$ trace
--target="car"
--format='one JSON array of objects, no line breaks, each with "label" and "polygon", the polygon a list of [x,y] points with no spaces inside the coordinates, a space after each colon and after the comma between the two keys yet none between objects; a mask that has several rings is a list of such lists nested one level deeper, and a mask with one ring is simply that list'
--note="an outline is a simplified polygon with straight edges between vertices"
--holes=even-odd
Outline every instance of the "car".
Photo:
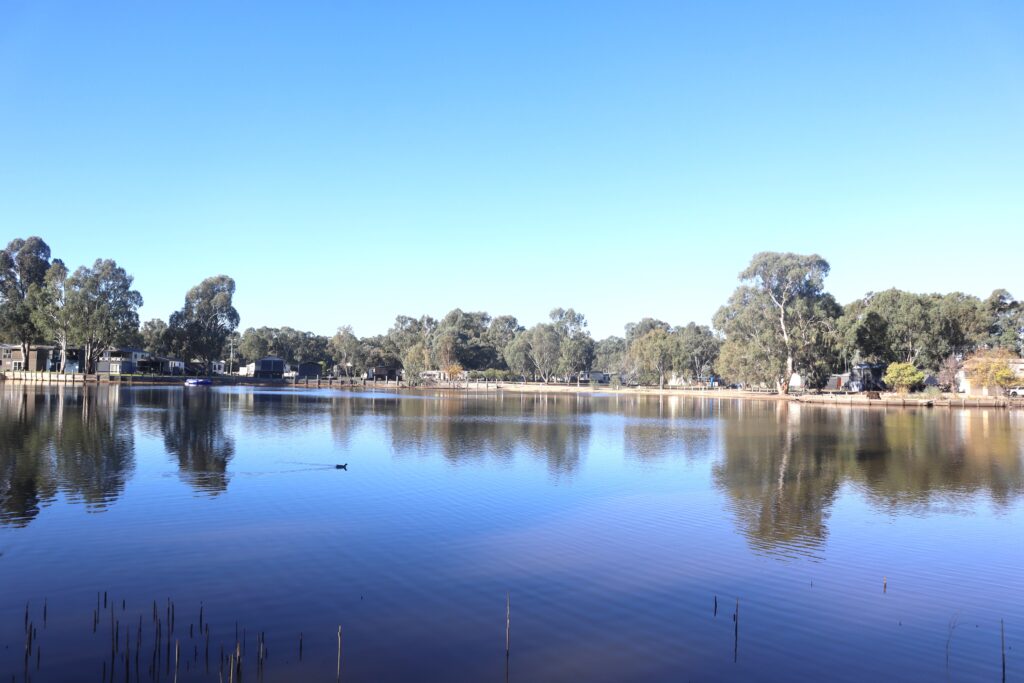
[{"label": "car", "polygon": [[1024,397],[1024,386],[1016,386],[1018,387],[1013,387],[1008,390],[1008,396],[1019,398]]}]

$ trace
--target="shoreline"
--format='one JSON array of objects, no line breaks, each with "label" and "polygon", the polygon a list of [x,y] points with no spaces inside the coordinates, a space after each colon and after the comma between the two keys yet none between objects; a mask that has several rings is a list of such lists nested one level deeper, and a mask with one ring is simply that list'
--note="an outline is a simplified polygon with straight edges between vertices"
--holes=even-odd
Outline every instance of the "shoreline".
[{"label": "shoreline", "polygon": [[[242,377],[214,376],[212,386],[247,386],[301,390],[318,389],[331,389],[347,391],[369,391],[382,390],[390,392],[461,394],[513,393],[530,394],[566,394],[590,396],[677,396],[708,399],[771,401],[785,401],[833,407],[928,408],[996,408],[1017,409],[1024,408],[1024,400],[1005,397],[965,397],[944,395],[933,398],[912,395],[882,394],[878,399],[869,399],[865,393],[782,394],[732,389],[681,388],[675,387],[662,389],[646,386],[624,387],[530,383],[486,382],[468,382],[455,385],[431,385],[409,386],[390,381],[361,383],[347,378],[333,379],[283,380]],[[2,384],[41,386],[181,386],[185,378],[177,376],[92,375],[18,372],[19,376],[7,377],[8,373],[0,373]]]}]

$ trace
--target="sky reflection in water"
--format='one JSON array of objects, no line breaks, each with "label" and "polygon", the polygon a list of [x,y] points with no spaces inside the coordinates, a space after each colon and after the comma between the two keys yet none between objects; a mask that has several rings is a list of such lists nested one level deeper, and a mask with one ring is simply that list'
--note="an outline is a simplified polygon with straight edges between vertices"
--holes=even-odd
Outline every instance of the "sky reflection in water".
[{"label": "sky reflection in water", "polygon": [[[83,389],[0,387],[0,675],[22,674],[24,601],[31,600],[34,622],[45,597],[49,613],[37,681],[59,680],[66,671],[101,672],[110,636],[90,631],[97,590],[126,600],[125,623],[144,618],[143,652],[152,652],[152,601],[172,599],[191,624],[202,602],[215,645],[233,646],[235,620],[246,630],[251,659],[256,631],[266,631],[269,651],[264,680],[334,675],[337,624],[345,625],[345,680],[495,680],[504,677],[504,598],[509,590],[513,607],[511,679],[526,681],[881,679],[890,680],[998,680],[1000,619],[1007,620],[1008,667],[1024,668],[1024,600],[1019,589],[1024,552],[1022,413],[999,410],[890,411],[683,398],[526,395],[436,397],[366,393],[96,387]],[[180,680],[217,680],[196,659]],[[738,597],[742,607],[738,657],[732,616]],[[304,633],[304,660],[297,662],[298,632]]]}]

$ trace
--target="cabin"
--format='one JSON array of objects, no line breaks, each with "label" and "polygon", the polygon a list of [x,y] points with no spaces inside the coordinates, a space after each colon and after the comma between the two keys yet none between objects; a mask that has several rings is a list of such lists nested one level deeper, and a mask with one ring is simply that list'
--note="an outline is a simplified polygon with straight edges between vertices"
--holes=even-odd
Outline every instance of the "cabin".
[{"label": "cabin", "polygon": [[608,384],[611,380],[611,374],[601,371],[592,370],[590,371],[585,371],[580,373],[579,380],[581,382],[592,382],[600,384]]},{"label": "cabin", "polygon": [[318,378],[323,374],[323,369],[320,363],[310,362],[303,362],[298,364],[295,375],[297,379]]},{"label": "cabin", "polygon": [[139,364],[149,358],[150,354],[142,349],[128,348],[112,348],[104,351],[96,365],[96,373],[123,374],[133,374],[140,371]]},{"label": "cabin", "polygon": [[381,380],[390,381],[397,381],[400,377],[400,370],[394,366],[379,365],[368,368],[364,378],[375,381]]},{"label": "cabin", "polygon": [[29,355],[28,362],[25,362],[21,346],[16,344],[0,344],[0,370],[7,371],[25,370],[32,371],[58,371],[60,363],[60,350],[57,346],[43,345],[33,345],[29,347]]},{"label": "cabin", "polygon": [[258,360],[253,365],[252,375],[254,378],[271,379],[282,379],[285,371],[285,361],[281,358],[272,356],[268,356]]}]

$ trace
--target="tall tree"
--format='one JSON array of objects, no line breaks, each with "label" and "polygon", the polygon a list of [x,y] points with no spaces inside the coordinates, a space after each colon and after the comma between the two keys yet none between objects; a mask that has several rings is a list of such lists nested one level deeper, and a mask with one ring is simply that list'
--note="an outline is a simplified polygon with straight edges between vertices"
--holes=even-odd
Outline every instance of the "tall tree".
[{"label": "tall tree", "polygon": [[540,376],[545,383],[550,381],[559,367],[561,348],[561,337],[553,324],[541,324],[536,325],[525,333],[528,337],[529,347],[528,356],[532,367]]},{"label": "tall tree", "polygon": [[709,327],[691,322],[684,327],[678,328],[674,333],[677,338],[676,350],[678,354],[677,358],[673,365],[677,372],[690,379],[697,380],[706,379],[714,372],[714,364],[718,357],[721,343],[719,339]]},{"label": "tall tree", "polygon": [[667,332],[671,330],[671,325],[663,320],[646,317],[637,322],[633,323],[627,323],[625,326],[625,341],[628,348],[635,340],[641,338],[654,329],[661,329]]},{"label": "tall tree", "polygon": [[71,309],[71,318],[74,322],[73,335],[84,347],[87,372],[95,372],[96,363],[102,353],[110,347],[120,345],[135,338],[139,326],[138,309],[144,303],[141,294],[132,288],[134,278],[112,260],[97,259],[92,267],[79,267],[67,281],[67,304]]},{"label": "tall tree", "polygon": [[169,337],[167,323],[161,319],[156,318],[147,321],[142,324],[140,331],[143,343],[143,349],[147,352],[155,356],[164,356],[170,353],[171,341]]},{"label": "tall tree", "polygon": [[59,372],[65,372],[68,347],[73,341],[76,330],[75,305],[69,305],[69,295],[73,288],[69,283],[69,273],[61,260],[55,258],[44,278],[43,286],[31,290],[30,299],[33,320],[43,337],[56,343],[60,350]]},{"label": "tall tree", "polygon": [[984,302],[988,325],[988,338],[987,342],[990,346],[1006,348],[1020,356],[1024,355],[1024,304],[1016,300],[1011,293],[1004,289],[996,289]]},{"label": "tall tree", "polygon": [[205,279],[186,294],[184,307],[170,316],[169,326],[184,360],[200,359],[209,374],[212,361],[219,359],[226,339],[238,326],[240,318],[232,303],[235,286],[234,280],[224,274]]},{"label": "tall tree", "polygon": [[786,253],[763,252],[754,256],[750,265],[740,275],[741,285],[715,316],[715,327],[725,333],[726,341],[722,349],[722,363],[741,379],[771,383],[780,394],[788,392],[789,380],[797,370],[819,381],[827,372],[835,347],[835,322],[842,311],[833,297],[824,291],[824,280],[829,271],[829,264],[821,256]]},{"label": "tall tree", "polygon": [[502,355],[510,371],[522,377],[525,382],[527,375],[531,375],[536,371],[532,361],[531,346],[530,342],[531,336],[528,331],[520,331],[508,344],[503,350]]},{"label": "tall tree", "polygon": [[30,345],[40,338],[41,333],[33,317],[30,296],[33,288],[43,288],[45,276],[50,266],[50,248],[41,238],[32,236],[26,239],[16,239],[11,241],[4,250],[0,251],[0,330],[21,346],[24,361],[27,367]]},{"label": "tall tree", "polygon": [[658,377],[659,389],[664,389],[666,374],[673,368],[673,360],[679,355],[678,346],[678,338],[660,327],[651,329],[643,336],[635,340],[629,349],[641,369]]},{"label": "tall tree", "polygon": [[515,317],[510,315],[501,315],[492,319],[484,336],[485,341],[494,349],[497,357],[497,367],[511,369],[504,355],[505,350],[518,333],[524,330]]},{"label": "tall tree", "polygon": [[350,326],[341,326],[329,342],[329,351],[340,373],[343,373],[350,378],[354,367],[358,372],[365,370],[365,359],[362,346]]}]

